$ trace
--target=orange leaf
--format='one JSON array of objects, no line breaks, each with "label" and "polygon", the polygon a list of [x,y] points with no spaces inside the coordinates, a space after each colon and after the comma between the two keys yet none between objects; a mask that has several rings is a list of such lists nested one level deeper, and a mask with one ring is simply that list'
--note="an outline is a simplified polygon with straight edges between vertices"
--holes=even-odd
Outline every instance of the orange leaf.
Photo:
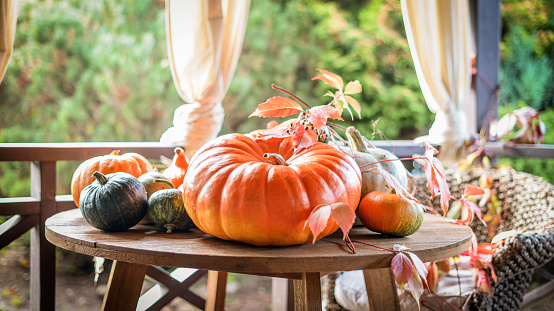
[{"label": "orange leaf", "polygon": [[356,111],[360,118],[361,118],[361,107],[358,101],[352,97],[348,95],[345,95],[344,97],[350,106]]},{"label": "orange leaf", "polygon": [[476,288],[491,295],[492,297],[492,292],[491,283],[488,275],[485,270],[477,270],[479,271],[475,274],[474,275],[474,284]]},{"label": "orange leaf", "polygon": [[291,129],[292,135],[293,145],[295,149],[299,149],[308,148],[314,145],[318,141],[318,136],[315,129],[310,129],[306,130],[304,126],[298,123]]},{"label": "orange leaf", "polygon": [[462,222],[465,224],[469,224],[473,219],[473,214],[477,215],[477,216],[485,226],[487,226],[486,222],[482,219],[482,213],[479,207],[473,202],[464,197],[463,196],[460,200],[467,209],[468,207],[468,218],[467,222]]},{"label": "orange leaf", "polygon": [[359,81],[355,80],[357,81],[352,81],[350,82],[346,85],[344,93],[347,94],[351,94],[349,95],[356,94],[362,92],[362,87]]},{"label": "orange leaf", "polygon": [[408,283],[412,279],[414,275],[414,269],[411,261],[408,256],[402,252],[398,252],[393,258],[391,262],[391,267],[397,283],[401,290],[403,290],[404,285]]},{"label": "orange leaf", "polygon": [[279,125],[279,123],[277,121],[273,120],[267,123],[269,124],[266,125],[266,129],[268,129],[268,130],[273,128]]},{"label": "orange leaf", "polygon": [[313,209],[311,213],[308,218],[307,223],[308,224],[313,236],[313,243],[315,243],[319,235],[326,227],[331,214],[331,206],[327,204],[322,204]]},{"label": "orange leaf", "polygon": [[309,109],[306,113],[306,117],[319,131],[326,123],[328,118],[343,120],[339,113],[334,107],[326,105],[320,105],[322,106],[317,106]]},{"label": "orange leaf", "polygon": [[466,185],[465,188],[464,192],[464,196],[475,196],[482,195],[486,192],[484,190],[479,187],[471,185]]},{"label": "orange leaf", "polygon": [[343,233],[343,239],[345,240],[348,233],[350,229],[351,229],[356,217],[356,215],[354,211],[348,204],[344,203],[336,203],[331,205],[331,215],[334,220],[340,227]]},{"label": "orange leaf", "polygon": [[290,120],[284,122],[265,131],[257,133],[257,137],[259,137],[263,139],[276,138],[281,138],[288,137],[292,136],[290,130],[289,132],[290,124],[295,121],[291,120]]},{"label": "orange leaf", "polygon": [[428,285],[428,286],[431,290],[435,290],[438,283],[439,275],[438,268],[437,264],[434,262],[427,267],[428,275],[426,281]]},{"label": "orange leaf", "polygon": [[282,117],[287,116],[298,113],[304,111],[300,105],[300,104],[291,99],[279,96],[268,99],[265,103],[259,104],[255,111],[249,117],[255,116],[264,117]]},{"label": "orange leaf", "polygon": [[426,151],[422,158],[425,162],[424,169],[427,179],[429,189],[433,198],[440,193],[442,199],[440,200],[442,211],[445,216],[448,210],[449,201],[451,197],[450,191],[447,183],[445,173],[442,164],[438,159],[434,157],[438,152],[437,150],[426,142],[423,143],[426,149]]},{"label": "orange leaf", "polygon": [[340,90],[342,90],[343,86],[343,81],[341,77],[335,74],[325,70],[321,69],[317,69],[322,75],[317,76],[313,78],[312,79],[312,80],[316,80],[318,79]]}]

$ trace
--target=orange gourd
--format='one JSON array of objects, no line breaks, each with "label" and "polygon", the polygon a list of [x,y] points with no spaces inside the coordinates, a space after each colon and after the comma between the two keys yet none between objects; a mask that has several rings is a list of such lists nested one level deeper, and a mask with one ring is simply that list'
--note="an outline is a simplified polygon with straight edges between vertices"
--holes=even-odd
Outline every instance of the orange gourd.
[{"label": "orange gourd", "polygon": [[[361,175],[359,168],[351,157],[343,152],[323,143],[317,143],[313,146],[294,152],[291,138],[277,138],[263,139],[240,134],[229,134],[215,139],[209,142],[196,152],[191,161],[183,183],[185,208],[197,227],[204,232],[225,240],[232,240],[261,246],[270,245],[278,246],[295,245],[313,241],[311,231],[305,224],[312,210],[319,204],[346,203],[355,210],[360,199]],[[320,237],[327,236],[338,229],[338,225],[330,218]]]},{"label": "orange gourd", "polygon": [[167,169],[162,172],[162,176],[163,174],[177,189],[183,182],[183,180],[186,173],[189,165],[189,161],[185,154],[184,148],[178,147],[174,148],[174,154],[173,161]]},{"label": "orange gourd", "polygon": [[423,220],[423,209],[422,205],[414,201],[407,202],[400,199],[400,197],[394,193],[389,193],[374,191],[362,198],[358,209],[358,213],[360,220],[364,226],[370,230],[388,235],[399,236],[407,236],[413,234],[421,227]]},{"label": "orange gourd", "polygon": [[147,172],[154,171],[153,167],[149,161],[141,155],[136,153],[127,153],[119,155],[120,150],[113,150],[110,154],[102,156],[98,156],[87,160],[80,164],[74,173],[71,184],[71,191],[75,204],[79,207],[79,200],[81,191],[87,186],[93,183],[96,179],[91,175],[96,171],[97,171],[105,175],[116,172],[126,172],[137,178]]}]

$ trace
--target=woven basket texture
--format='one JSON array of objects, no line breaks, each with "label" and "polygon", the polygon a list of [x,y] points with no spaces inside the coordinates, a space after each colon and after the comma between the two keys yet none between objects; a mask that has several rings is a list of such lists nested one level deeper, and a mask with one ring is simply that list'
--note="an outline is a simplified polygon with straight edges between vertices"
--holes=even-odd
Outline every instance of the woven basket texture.
[{"label": "woven basket texture", "polygon": [[[456,197],[460,197],[466,185],[478,185],[478,180],[482,175],[487,174],[493,177],[497,197],[502,206],[503,213],[495,234],[511,230],[516,230],[516,234],[509,237],[495,251],[492,262],[497,278],[497,282],[493,282],[492,287],[493,296],[476,290],[472,294],[464,307],[468,310],[519,310],[524,295],[529,287],[534,269],[540,267],[554,258],[554,232],[552,225],[554,218],[554,187],[542,178],[508,168],[499,169],[476,169],[460,171],[450,170],[445,172],[451,193]],[[323,278],[322,296],[326,310],[345,310],[336,301],[334,297],[334,283],[339,273],[334,273]],[[430,204],[430,194],[427,188],[425,176],[419,175],[413,178],[413,182],[417,186],[416,197],[426,205]],[[470,225],[476,235],[479,242],[490,242],[489,230],[476,217]],[[432,203],[435,209],[440,210],[437,196]],[[487,213],[488,209],[485,205],[482,209],[483,215]]]}]

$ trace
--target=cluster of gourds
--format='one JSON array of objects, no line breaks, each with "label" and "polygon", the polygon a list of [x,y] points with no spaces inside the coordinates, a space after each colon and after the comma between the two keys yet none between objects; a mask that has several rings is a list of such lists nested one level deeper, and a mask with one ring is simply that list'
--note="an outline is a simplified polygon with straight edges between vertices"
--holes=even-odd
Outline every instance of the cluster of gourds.
[{"label": "cluster of gourds", "polygon": [[74,173],[71,185],[71,190],[74,201],[81,211],[83,216],[89,224],[96,228],[110,232],[124,231],[134,226],[140,222],[151,223],[166,230],[169,234],[175,229],[186,231],[193,227],[192,221],[186,212],[183,202],[182,190],[174,188],[180,186],[189,163],[182,148],[177,147],[171,165],[161,173],[157,172],[148,160],[139,154],[135,153],[127,153],[120,155],[118,149],[107,155],[92,158],[80,164]]},{"label": "cluster of gourds", "polygon": [[[176,148],[172,165],[161,174],[156,172],[147,160],[137,154],[111,155],[91,159],[83,163],[75,173],[72,184],[72,193],[85,218],[92,226],[107,231],[126,230],[143,219],[146,213],[155,224],[168,230],[187,229],[194,225],[204,232],[223,239],[258,245],[286,246],[305,243],[314,240],[306,221],[313,209],[322,204],[345,203],[359,212],[361,223],[371,230],[391,235],[402,236],[413,234],[421,225],[424,213],[420,205],[405,203],[389,192],[382,177],[372,173],[361,173],[359,166],[385,159],[397,159],[391,152],[377,148],[367,149],[356,131],[349,131],[350,148],[342,150],[321,141],[310,147],[295,151],[291,137],[263,139],[251,134],[228,134],[210,141],[194,154],[189,164],[181,148]],[[407,174],[400,160],[373,164],[389,172],[407,187]],[[331,218],[318,238],[329,235],[339,228]],[[180,189],[166,189],[172,184]]]}]

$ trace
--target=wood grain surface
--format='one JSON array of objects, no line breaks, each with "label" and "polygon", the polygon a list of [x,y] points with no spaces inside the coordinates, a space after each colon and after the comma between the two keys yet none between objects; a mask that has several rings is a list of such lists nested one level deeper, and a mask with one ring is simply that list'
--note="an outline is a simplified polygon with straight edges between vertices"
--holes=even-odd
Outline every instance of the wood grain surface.
[{"label": "wood grain surface", "polygon": [[[312,244],[284,247],[261,247],[218,239],[195,229],[188,232],[168,234],[154,227],[146,225],[138,225],[124,232],[108,233],[91,227],[84,219],[78,209],[57,213],[46,221],[46,237],[53,244],[71,251],[114,260],[151,265],[174,267],[183,267],[239,273],[279,276],[294,278],[301,278],[302,273],[359,270],[389,268],[394,253],[381,250],[354,242],[356,249],[355,255],[350,251],[342,239],[342,232],[337,232]],[[352,229],[349,235],[351,239],[385,248],[392,249],[395,244],[404,245],[426,262],[445,258],[456,255],[468,249],[471,243],[471,230],[466,226],[452,224],[437,216],[427,214],[420,230],[411,236],[399,238],[386,236],[372,232],[362,227]]]}]

